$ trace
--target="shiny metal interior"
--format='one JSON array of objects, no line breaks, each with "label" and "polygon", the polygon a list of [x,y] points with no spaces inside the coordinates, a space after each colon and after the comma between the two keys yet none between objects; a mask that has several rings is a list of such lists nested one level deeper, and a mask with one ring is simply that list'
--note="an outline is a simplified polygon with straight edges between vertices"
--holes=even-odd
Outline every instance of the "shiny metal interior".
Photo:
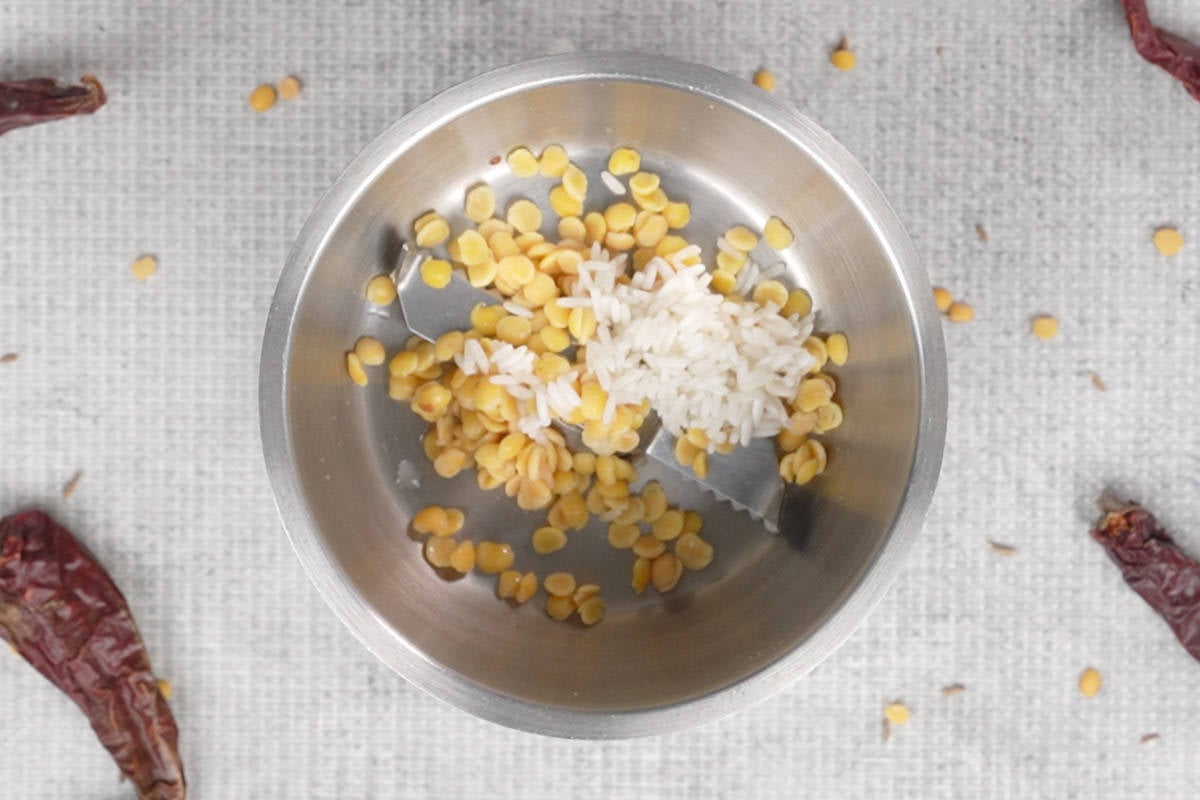
[{"label": "shiny metal interior", "polygon": [[[284,269],[268,324],[261,368],[262,430],[267,463],[285,525],[301,560],[327,601],[362,642],[400,674],[453,704],[505,725],[561,736],[612,737],[662,732],[713,719],[773,692],[829,654],[878,602],[923,517],[936,481],[944,434],[945,383],[941,333],[925,276],[895,215],[855,161],[822,130],[741,80],[698,66],[648,56],[581,54],[553,57],[489,73],[438,96],[387,130],[361,154],[314,211]],[[672,196],[692,204],[691,240],[713,249],[717,234],[734,223],[760,224],[775,213],[791,225],[797,242],[786,254],[789,281],[810,290],[819,310],[819,330],[847,332],[853,359],[836,372],[847,423],[828,438],[829,469],[788,507],[779,537],[668,472],[643,469],[641,478],[661,478],[673,501],[702,511],[718,557],[706,572],[688,574],[673,594],[635,596],[629,586],[630,554],[609,549],[600,523],[573,535],[567,549],[546,558],[531,553],[528,534],[545,516],[520,512],[503,493],[477,490],[472,472],[446,482],[432,473],[418,443],[426,424],[386,396],[386,369],[374,368],[365,391],[346,380],[342,356],[359,335],[372,334],[393,348],[408,337],[397,308],[372,312],[361,293],[369,277],[390,270],[413,217],[433,206],[459,226],[464,188],[482,179],[496,187],[502,206],[522,195],[544,204],[551,179],[514,179],[491,159],[520,144],[537,150],[558,142],[594,177],[616,145],[635,146]],[[430,570],[407,526],[412,513],[429,502],[462,506],[468,512],[467,537],[511,542],[520,567],[544,574],[562,568],[602,585],[609,615],[595,629],[549,621],[540,598],[517,610],[494,597],[494,579],[478,574],[450,581]],[[589,203],[611,202],[599,180],[592,180]]]}]

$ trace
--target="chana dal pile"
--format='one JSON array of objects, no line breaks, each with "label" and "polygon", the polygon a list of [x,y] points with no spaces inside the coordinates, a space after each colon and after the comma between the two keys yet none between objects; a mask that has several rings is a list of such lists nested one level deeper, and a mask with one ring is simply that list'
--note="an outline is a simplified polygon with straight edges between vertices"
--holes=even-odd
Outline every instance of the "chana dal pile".
[{"label": "chana dal pile", "polygon": [[[595,517],[608,524],[607,543],[632,555],[630,586],[639,595],[652,585],[659,593],[672,591],[688,571],[702,571],[714,560],[714,547],[702,535],[702,514],[672,505],[662,485],[652,480],[640,488],[631,455],[642,444],[641,427],[653,409],[665,429],[676,435],[675,457],[703,481],[711,454],[727,454],[756,437],[775,436],[782,479],[804,485],[826,470],[827,453],[818,436],[842,425],[836,380],[823,369],[847,363],[850,347],[844,334],[812,335],[812,297],[802,288],[787,286],[783,262],[761,267],[750,252],[786,250],[794,234],[780,218],[770,217],[759,232],[737,225],[719,237],[711,270],[683,232],[691,220],[690,206],[669,198],[658,174],[643,170],[639,152],[623,146],[612,152],[596,193],[611,202],[588,209],[589,178],[560,145],[548,145],[538,156],[524,146],[507,153],[507,166],[517,178],[553,178],[546,205],[557,219],[548,238],[549,214],[527,197],[511,201],[500,217],[495,189],[483,182],[466,189],[463,212],[472,224],[459,232],[435,209],[420,215],[412,223],[412,240],[427,253],[419,274],[435,290],[461,279],[496,296],[497,304],[479,304],[470,311],[470,328],[446,333],[431,343],[414,336],[390,359],[379,341],[364,336],[346,356],[347,374],[360,387],[369,384],[368,368],[387,364],[388,394],[431,424],[421,443],[437,474],[447,479],[472,468],[481,490],[502,490],[525,511],[546,511],[545,523],[530,533],[535,555],[559,551]],[[496,594],[516,606],[532,600],[540,589],[537,571],[517,567],[511,544],[462,538],[465,516],[461,509],[428,506],[415,515],[413,529],[425,536],[424,556],[435,569],[496,575]],[[605,614],[602,587],[556,571],[539,580],[549,617],[595,625]],[[366,287],[367,300],[382,307],[397,300],[392,277],[379,274]],[[572,448],[558,426],[578,427],[583,447]]]}]

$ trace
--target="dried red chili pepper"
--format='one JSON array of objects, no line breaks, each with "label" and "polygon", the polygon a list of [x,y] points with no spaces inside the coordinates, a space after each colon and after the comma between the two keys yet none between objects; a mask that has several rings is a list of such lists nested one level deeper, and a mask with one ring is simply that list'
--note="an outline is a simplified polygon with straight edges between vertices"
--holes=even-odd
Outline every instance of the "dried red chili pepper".
[{"label": "dried red chili pepper", "polygon": [[73,535],[43,512],[29,511],[0,519],[0,636],[9,641],[19,654],[74,701],[88,717],[97,736],[135,786],[142,800],[182,800],[186,794],[184,774],[177,747],[177,728],[171,712],[158,687],[134,619],[120,591],[105,570]]},{"label": "dried red chili pepper", "polygon": [[1106,514],[1091,534],[1105,549],[1121,570],[1126,582],[1153,608],[1163,617],[1184,647],[1194,657],[1200,661],[1200,563],[1183,553],[1151,513],[1135,504]]},{"label": "dried red chili pepper", "polygon": [[94,76],[86,75],[81,78],[82,85],[63,85],[52,79],[34,79],[11,82],[0,82],[0,135],[18,128],[67,117],[93,113],[106,103],[106,94],[100,82]]},{"label": "dried red chili pepper", "polygon": [[1150,19],[1145,0],[1122,0],[1134,45],[1138,53],[1146,60],[1162,68],[1182,83],[1195,100],[1200,101],[1200,47],[1178,35],[1154,26]]}]

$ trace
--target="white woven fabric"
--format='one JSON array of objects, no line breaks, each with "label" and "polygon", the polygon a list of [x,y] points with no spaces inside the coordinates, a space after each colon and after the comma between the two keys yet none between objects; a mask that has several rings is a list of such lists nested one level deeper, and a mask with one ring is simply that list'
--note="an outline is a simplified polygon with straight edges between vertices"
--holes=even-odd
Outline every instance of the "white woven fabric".
[{"label": "white woven fabric", "polygon": [[[1200,554],[1200,356],[1200,177],[1196,147],[1200,105],[1133,52],[1116,0],[841,2],[557,2],[187,2],[180,3],[0,1],[0,79],[95,72],[110,90],[110,106],[94,117],[15,132],[0,138],[0,351],[21,354],[0,368],[0,512],[40,504],[77,530],[108,566],[134,607],[158,671],[172,682],[187,770],[195,798],[710,798],[1185,797],[1200,785],[1199,668],[1086,537],[1096,493],[1107,484],[1146,502]],[[944,473],[928,526],[883,606],[834,658],[775,700],[700,730],[653,740],[597,744],[546,740],[498,728],[441,705],[398,679],[355,643],[310,589],[277,523],[261,463],[256,422],[256,369],[262,324],[288,245],[311,207],[352,155],[388,122],[435,91],[504,62],[567,48],[648,48],[748,75],[762,63],[778,74],[780,95],[827,127],[864,161],[904,219],[934,278],[976,306],[977,322],[947,328],[952,406]],[[0,795],[17,799],[131,797],[77,710],[19,659],[0,656]],[[245,105],[250,88],[290,73],[304,78],[302,97],[255,116]],[[1156,0],[1159,21],[1200,38],[1200,13],[1190,0]],[[1175,259],[1158,257],[1148,239],[1158,224],[1178,224],[1188,243]],[[881,741],[880,707],[895,697],[912,706],[912,722]],[[1030,315],[1053,312],[1064,328],[1059,340],[1039,343],[1026,331]],[[859,55],[853,73],[832,70],[826,53],[845,34]],[[1089,702],[1074,689],[1078,672],[1090,663],[1105,674],[1104,691]],[[143,285],[130,278],[127,265],[143,251],[159,256],[160,273]],[[1020,548],[1012,559],[988,551],[988,537]],[[59,489],[78,468],[84,476],[67,502]],[[966,693],[946,699],[939,688],[962,682]],[[1106,394],[1091,386],[1088,369],[1108,382]]]}]

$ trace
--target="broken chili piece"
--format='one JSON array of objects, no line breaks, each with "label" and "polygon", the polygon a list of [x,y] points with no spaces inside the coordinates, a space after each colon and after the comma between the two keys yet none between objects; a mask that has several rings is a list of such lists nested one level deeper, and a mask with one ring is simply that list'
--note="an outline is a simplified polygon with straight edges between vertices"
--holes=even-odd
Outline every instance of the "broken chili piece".
[{"label": "broken chili piece", "polygon": [[52,79],[34,79],[10,82],[0,82],[0,135],[15,129],[63,118],[93,113],[104,105],[107,99],[103,86],[94,76],[86,75],[81,78],[81,85],[63,85]]},{"label": "broken chili piece", "polygon": [[172,713],[159,688],[134,619],[122,595],[106,571],[74,536],[42,511],[29,511],[0,519],[0,633],[22,657],[72,699],[86,715],[101,742],[137,789],[140,800],[182,800],[186,797],[185,780],[177,746],[178,731]]},{"label": "broken chili piece", "polygon": [[1163,617],[1184,647],[1195,658],[1200,660],[1200,564],[1183,552],[1150,512],[1135,504],[1107,513],[1091,533],[1092,537],[1101,544],[1121,571],[1126,582],[1156,611]]},{"label": "broken chili piece", "polygon": [[1200,101],[1200,46],[1170,32],[1154,26],[1150,19],[1145,0],[1122,0],[1134,45],[1137,51],[1144,59],[1166,71],[1183,84],[1194,99]]}]

